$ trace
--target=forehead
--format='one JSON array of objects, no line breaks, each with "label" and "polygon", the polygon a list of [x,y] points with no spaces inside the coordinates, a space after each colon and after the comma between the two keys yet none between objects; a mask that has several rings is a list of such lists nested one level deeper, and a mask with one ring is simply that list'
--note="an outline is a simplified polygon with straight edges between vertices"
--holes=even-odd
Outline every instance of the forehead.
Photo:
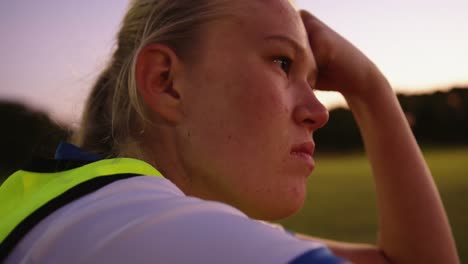
[{"label": "forehead", "polygon": [[[216,63],[220,59],[225,61],[230,60],[232,56],[226,56],[228,53],[236,57],[235,52],[240,52],[245,55],[251,54],[259,50],[264,47],[270,47],[271,41],[278,38],[291,40],[303,55],[305,60],[310,59],[313,55],[309,45],[307,34],[303,23],[298,13],[293,6],[288,0],[220,0],[225,11],[223,15],[207,23],[202,27],[195,45],[191,45],[194,51],[194,57],[199,59],[191,61],[201,63],[202,61],[197,56],[201,54],[210,54],[211,58],[217,58]],[[208,65],[212,60],[207,60]]]},{"label": "forehead", "polygon": [[289,0],[237,0],[235,6],[235,19],[239,24],[245,33],[257,36],[268,35],[283,35],[292,39],[302,45],[307,45],[307,36],[301,18]]}]

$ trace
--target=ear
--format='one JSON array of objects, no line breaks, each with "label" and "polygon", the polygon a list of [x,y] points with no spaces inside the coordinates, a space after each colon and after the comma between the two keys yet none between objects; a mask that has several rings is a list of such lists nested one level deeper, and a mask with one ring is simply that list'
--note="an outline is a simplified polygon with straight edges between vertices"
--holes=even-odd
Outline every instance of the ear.
[{"label": "ear", "polygon": [[174,52],[167,46],[160,44],[150,44],[142,49],[138,55],[136,64],[135,75],[138,92],[148,109],[152,110],[152,115],[156,114],[156,116],[171,123],[176,123],[181,119],[182,113],[180,101],[181,97],[180,91],[174,89],[173,81],[177,68],[180,63],[178,58]]}]

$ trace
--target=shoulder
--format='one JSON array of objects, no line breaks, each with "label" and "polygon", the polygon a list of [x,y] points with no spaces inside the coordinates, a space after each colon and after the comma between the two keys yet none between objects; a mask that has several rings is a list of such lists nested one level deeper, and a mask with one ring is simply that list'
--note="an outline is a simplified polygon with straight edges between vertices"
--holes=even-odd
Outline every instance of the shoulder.
[{"label": "shoulder", "polygon": [[296,239],[284,231],[251,219],[236,209],[225,204],[185,196],[176,186],[166,179],[141,176],[113,183],[97,191],[63,207],[47,218],[32,230],[18,246],[11,256],[15,260],[37,259],[49,262],[61,262],[72,259],[81,263],[129,263],[150,263],[154,262],[169,263],[203,262],[214,263],[287,263],[305,253],[323,249],[323,244]]}]

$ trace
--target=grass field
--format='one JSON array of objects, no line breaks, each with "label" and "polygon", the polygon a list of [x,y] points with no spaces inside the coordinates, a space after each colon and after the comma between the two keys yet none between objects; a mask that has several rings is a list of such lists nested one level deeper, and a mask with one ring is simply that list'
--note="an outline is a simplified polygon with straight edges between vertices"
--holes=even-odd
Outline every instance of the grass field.
[{"label": "grass field", "polygon": [[[318,166],[309,181],[309,194],[303,209],[296,215],[281,222],[287,229],[320,237],[328,238],[345,241],[374,243],[376,239],[377,223],[377,215],[375,197],[370,169],[364,154],[348,154],[343,156],[331,155],[322,155],[318,153],[316,158]],[[428,163],[440,192],[450,220],[458,248],[462,263],[468,263],[468,147],[459,148],[435,148],[423,149],[425,157]]]}]

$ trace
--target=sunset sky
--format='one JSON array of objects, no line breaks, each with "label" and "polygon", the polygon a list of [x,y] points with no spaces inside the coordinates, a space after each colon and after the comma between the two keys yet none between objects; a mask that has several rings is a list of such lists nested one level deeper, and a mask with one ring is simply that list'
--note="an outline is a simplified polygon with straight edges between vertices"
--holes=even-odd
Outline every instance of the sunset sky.
[{"label": "sunset sky", "polygon": [[[9,98],[29,103],[52,114],[55,118],[77,122],[86,95],[94,79],[105,64],[114,46],[114,36],[127,5],[128,0],[16,0],[14,1],[0,1],[0,98]],[[388,78],[396,90],[409,93],[424,92],[434,88],[445,89],[457,85],[468,85],[468,0],[413,0],[409,1],[397,0],[355,0],[351,1],[337,0],[296,0],[297,5],[312,12],[351,41],[362,50],[375,62]],[[334,96],[324,95],[323,100],[331,106],[337,102]]]}]

